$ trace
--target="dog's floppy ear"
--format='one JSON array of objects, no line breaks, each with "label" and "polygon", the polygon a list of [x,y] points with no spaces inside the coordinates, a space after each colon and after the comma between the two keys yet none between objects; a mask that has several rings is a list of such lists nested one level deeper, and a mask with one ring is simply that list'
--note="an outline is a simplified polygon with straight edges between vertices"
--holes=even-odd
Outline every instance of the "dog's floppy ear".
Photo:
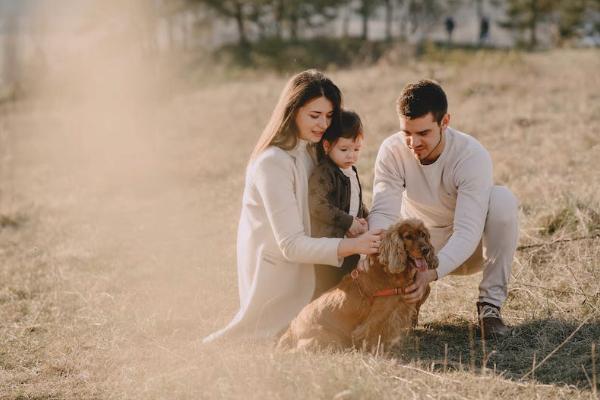
[{"label": "dog's floppy ear", "polygon": [[425,235],[425,240],[427,243],[428,250],[425,254],[425,261],[427,261],[427,265],[429,269],[436,269],[439,263],[436,255],[435,254],[435,250],[431,242],[431,236],[429,233],[429,229],[427,229],[421,221],[419,228]]},{"label": "dog's floppy ear", "polygon": [[437,268],[439,264],[438,259],[435,253],[435,250],[432,244],[431,244],[429,231],[423,226],[423,230],[426,234],[426,242],[428,246],[428,250],[426,254],[425,253],[425,258],[429,269],[437,269]]},{"label": "dog's floppy ear", "polygon": [[391,226],[385,233],[380,246],[378,260],[387,269],[389,273],[401,273],[406,267],[406,253],[403,241],[400,235],[399,225]]}]

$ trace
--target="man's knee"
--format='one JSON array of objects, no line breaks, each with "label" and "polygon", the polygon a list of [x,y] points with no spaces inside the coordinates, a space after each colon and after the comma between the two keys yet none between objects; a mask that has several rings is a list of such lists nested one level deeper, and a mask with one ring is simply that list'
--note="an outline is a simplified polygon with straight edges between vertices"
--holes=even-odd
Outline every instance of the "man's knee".
[{"label": "man's knee", "polygon": [[518,200],[514,194],[505,186],[493,186],[490,198],[488,213],[486,224],[491,223],[495,225],[512,225],[517,223],[518,213]]}]

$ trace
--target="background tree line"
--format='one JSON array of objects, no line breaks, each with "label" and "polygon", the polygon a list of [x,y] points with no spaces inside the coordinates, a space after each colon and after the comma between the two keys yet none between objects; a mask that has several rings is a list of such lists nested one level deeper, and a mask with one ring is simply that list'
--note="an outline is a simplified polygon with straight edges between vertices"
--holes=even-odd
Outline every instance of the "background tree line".
[{"label": "background tree line", "polygon": [[[69,0],[78,7],[79,33],[104,32],[95,36],[100,38],[112,28],[115,19],[128,21],[118,27],[134,31],[143,52],[154,58],[158,52],[183,51],[210,64],[207,51],[235,64],[246,63],[279,69],[303,66],[349,65],[355,62],[376,60],[397,42],[414,44],[416,55],[432,37],[439,41],[446,28],[448,44],[452,41],[453,25],[466,24],[466,19],[479,28],[478,39],[474,32],[469,43],[464,42],[464,36],[454,44],[496,45],[498,42],[486,41],[483,27],[494,27],[493,35],[500,32],[512,33],[512,43],[533,49],[540,46],[561,45],[584,38],[600,46],[600,0],[130,0],[115,2]],[[53,52],[45,48],[45,38],[53,34],[44,30],[47,20],[56,17],[53,0],[0,0],[0,88],[21,80],[26,65],[35,65],[34,74],[42,73]],[[462,31],[478,30],[472,26]],[[461,11],[469,10],[468,17]]]},{"label": "background tree line", "polygon": [[384,18],[385,40],[403,40],[410,36],[424,41],[433,27],[438,25],[460,7],[470,6],[475,7],[479,18],[485,18],[485,10],[495,9],[504,11],[504,18],[494,21],[503,28],[516,32],[525,46],[533,48],[539,44],[539,26],[544,23],[553,30],[553,43],[560,44],[577,37],[600,34],[600,0],[156,0],[155,5],[157,14],[167,19],[176,20],[178,14],[192,10],[198,17],[196,25],[201,25],[208,17],[235,24],[239,46],[247,46],[264,38],[274,38],[293,42],[308,37],[335,19],[342,20],[342,38],[349,35],[349,20],[359,18],[361,22],[360,39],[369,40],[369,23],[375,16]]}]

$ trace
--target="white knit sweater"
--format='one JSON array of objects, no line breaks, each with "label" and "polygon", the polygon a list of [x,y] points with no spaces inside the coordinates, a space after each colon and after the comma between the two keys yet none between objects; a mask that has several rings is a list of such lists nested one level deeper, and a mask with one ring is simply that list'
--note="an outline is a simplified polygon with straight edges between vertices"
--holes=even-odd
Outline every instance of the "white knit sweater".
[{"label": "white knit sweater", "polygon": [[464,263],[474,252],[481,239],[486,218],[491,190],[493,184],[491,159],[488,152],[475,138],[451,128],[445,130],[445,145],[440,157],[431,165],[422,165],[414,156],[406,144],[403,132],[399,132],[387,138],[380,147],[376,162],[373,190],[373,206],[368,218],[370,229],[386,228],[401,218],[420,218],[430,230],[432,242],[436,250],[439,261],[438,278],[443,277]]}]

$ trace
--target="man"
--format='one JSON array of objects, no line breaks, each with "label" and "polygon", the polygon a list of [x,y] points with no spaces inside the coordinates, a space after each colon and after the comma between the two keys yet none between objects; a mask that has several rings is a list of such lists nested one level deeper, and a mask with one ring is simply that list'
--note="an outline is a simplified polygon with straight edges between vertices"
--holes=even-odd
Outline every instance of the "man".
[{"label": "man", "polygon": [[414,283],[407,288],[404,297],[407,302],[416,303],[422,298],[429,283],[450,274],[470,274],[483,271],[477,306],[480,325],[486,337],[505,337],[510,331],[501,318],[500,308],[507,296],[509,278],[518,236],[518,203],[514,195],[505,187],[493,185],[491,158],[486,150],[475,138],[449,127],[450,118],[446,96],[441,86],[431,80],[422,80],[405,87],[397,101],[397,110],[400,121],[400,132],[389,137],[382,143],[376,160],[373,190],[373,208],[368,218],[370,229],[386,228],[399,219],[420,218],[428,228],[439,260],[438,269],[417,273]]}]

